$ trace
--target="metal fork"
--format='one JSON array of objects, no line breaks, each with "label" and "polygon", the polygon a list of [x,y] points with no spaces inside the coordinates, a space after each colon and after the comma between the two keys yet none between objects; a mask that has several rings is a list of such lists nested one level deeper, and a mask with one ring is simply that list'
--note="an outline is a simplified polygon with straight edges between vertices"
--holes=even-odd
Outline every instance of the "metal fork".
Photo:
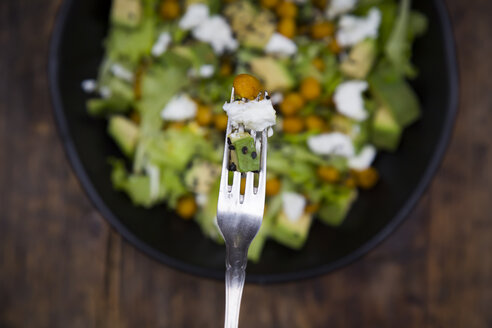
[{"label": "metal fork", "polygon": [[[258,187],[254,188],[254,172],[246,172],[246,182],[244,195],[240,195],[241,177],[241,172],[234,172],[232,186],[229,185],[229,149],[227,141],[228,136],[231,132],[231,125],[228,121],[222,169],[217,214],[217,220],[219,228],[224,238],[226,246],[226,291],[225,328],[238,328],[240,303],[245,280],[245,271],[247,263],[247,255],[250,244],[260,229],[263,216],[265,199],[267,140],[267,129],[261,133],[260,169],[258,179]],[[253,135],[256,145],[256,131]]]}]

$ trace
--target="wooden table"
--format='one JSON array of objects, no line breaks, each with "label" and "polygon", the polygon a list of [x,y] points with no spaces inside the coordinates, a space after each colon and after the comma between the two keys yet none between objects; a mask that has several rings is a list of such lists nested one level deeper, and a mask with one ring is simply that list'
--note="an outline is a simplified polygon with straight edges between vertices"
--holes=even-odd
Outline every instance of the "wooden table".
[{"label": "wooden table", "polygon": [[[142,254],[115,233],[87,199],[68,164],[53,122],[46,71],[49,39],[60,0],[1,0],[0,8],[0,327],[221,327],[223,319],[224,287],[221,282],[197,278],[166,267]],[[445,159],[432,184],[409,218],[397,232],[363,259],[335,273],[303,282],[267,286],[249,285],[245,288],[241,319],[242,327],[487,327],[492,327],[492,81],[492,38],[492,0],[447,0],[454,25],[460,59],[461,87],[460,109],[453,137]]]}]

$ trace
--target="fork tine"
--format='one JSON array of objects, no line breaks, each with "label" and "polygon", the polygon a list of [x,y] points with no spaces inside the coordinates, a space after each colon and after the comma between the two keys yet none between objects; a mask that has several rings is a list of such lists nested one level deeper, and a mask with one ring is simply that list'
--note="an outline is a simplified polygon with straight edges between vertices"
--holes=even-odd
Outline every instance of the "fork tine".
[{"label": "fork tine", "polygon": [[228,172],[229,172],[228,168],[229,160],[229,149],[228,145],[227,140],[228,137],[231,132],[231,124],[229,120],[228,121],[225,137],[225,142],[223,159],[221,177],[220,186],[220,190],[224,190],[227,191],[228,181],[228,176],[229,178]]},{"label": "fork tine", "polygon": [[237,171],[235,171],[233,177],[233,181],[231,193],[233,197],[239,199],[241,183],[241,173]]}]

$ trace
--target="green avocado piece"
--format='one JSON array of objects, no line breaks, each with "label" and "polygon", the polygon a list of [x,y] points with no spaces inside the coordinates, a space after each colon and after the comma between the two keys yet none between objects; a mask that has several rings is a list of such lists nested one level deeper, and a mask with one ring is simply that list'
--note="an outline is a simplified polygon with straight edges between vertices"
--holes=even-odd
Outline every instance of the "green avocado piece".
[{"label": "green avocado piece", "polygon": [[399,126],[405,127],[415,122],[420,116],[420,108],[418,99],[415,93],[408,83],[404,79],[404,78],[387,66],[380,64],[370,76],[368,80],[371,92],[380,103],[389,109]]},{"label": "green avocado piece", "polygon": [[235,148],[231,150],[231,161],[235,164],[238,171],[243,172],[258,171],[260,167],[259,155],[258,155],[253,137],[249,133],[245,132],[246,133],[241,133],[231,134],[229,137],[231,141],[231,145]]},{"label": "green avocado piece", "polygon": [[109,120],[108,129],[108,133],[115,141],[121,150],[126,156],[130,157],[133,155],[139,135],[139,129],[137,125],[132,121],[123,116],[119,115],[113,115]]},{"label": "green avocado piece", "polygon": [[266,90],[272,91],[281,91],[289,89],[294,86],[295,80],[293,76],[289,70],[282,62],[271,57],[259,57],[251,60],[250,64],[253,73],[257,76],[264,82],[264,86]]},{"label": "green avocado piece", "polygon": [[402,133],[402,129],[397,123],[391,113],[388,109],[384,107],[380,107],[376,112],[373,119],[372,124],[371,142],[379,149],[390,151],[395,151],[399,144]]},{"label": "green avocado piece", "polygon": [[324,203],[321,207],[318,213],[318,218],[324,223],[333,226],[338,226],[342,223],[346,216],[353,202],[357,196],[357,189],[351,189],[339,194],[328,202]]},{"label": "green avocado piece", "polygon": [[308,236],[310,227],[312,222],[312,216],[306,213],[301,216],[297,221],[292,221],[288,218],[284,212],[280,212],[277,218],[276,222],[271,229],[271,235],[273,239],[282,244],[293,249],[300,249],[304,244]]},{"label": "green avocado piece", "polygon": [[142,6],[141,1],[137,0],[114,0],[111,12],[111,18],[114,23],[117,24],[128,27],[136,27],[140,23],[142,16]]},{"label": "green avocado piece", "polygon": [[371,69],[374,63],[377,53],[377,47],[375,39],[367,39],[360,42],[353,47],[350,52],[346,59],[341,63],[340,67],[340,71],[345,75],[352,78],[359,79],[365,79],[367,75]]}]

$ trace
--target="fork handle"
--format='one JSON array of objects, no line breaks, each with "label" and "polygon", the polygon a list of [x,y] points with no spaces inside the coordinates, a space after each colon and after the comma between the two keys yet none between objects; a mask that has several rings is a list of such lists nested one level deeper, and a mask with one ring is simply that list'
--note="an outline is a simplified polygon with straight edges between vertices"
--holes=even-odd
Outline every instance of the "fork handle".
[{"label": "fork handle", "polygon": [[232,247],[227,247],[226,266],[226,298],[225,321],[224,328],[238,328],[240,305],[245,279],[245,272],[247,261],[247,253],[236,248]]}]

